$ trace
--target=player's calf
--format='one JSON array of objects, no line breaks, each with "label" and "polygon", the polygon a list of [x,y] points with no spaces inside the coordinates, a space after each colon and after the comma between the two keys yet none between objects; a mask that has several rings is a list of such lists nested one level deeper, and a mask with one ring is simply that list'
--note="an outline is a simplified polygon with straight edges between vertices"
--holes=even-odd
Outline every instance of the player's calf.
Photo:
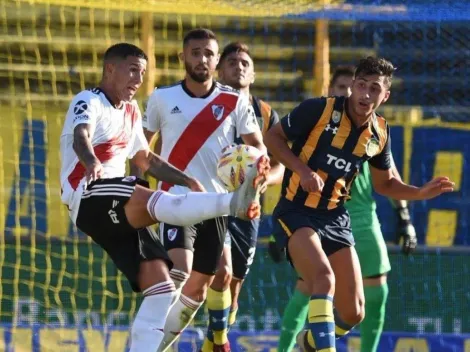
[{"label": "player's calf", "polygon": [[[142,292],[144,297],[138,312],[133,323],[131,331],[131,343],[130,352],[146,352],[150,350],[155,351],[159,348],[164,336],[163,332],[165,324],[175,292],[175,287],[172,281],[168,279],[155,284],[145,288]],[[144,277],[146,272],[141,272],[139,282],[144,284],[149,279]],[[146,262],[148,265],[152,262]],[[158,267],[157,264],[152,267]],[[151,267],[147,265],[148,269]]]}]

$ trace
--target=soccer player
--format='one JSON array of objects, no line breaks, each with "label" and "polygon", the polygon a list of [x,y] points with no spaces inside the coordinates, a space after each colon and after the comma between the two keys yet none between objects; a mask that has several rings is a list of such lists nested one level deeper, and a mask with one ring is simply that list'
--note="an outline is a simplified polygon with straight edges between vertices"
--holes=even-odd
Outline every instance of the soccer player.
[{"label": "soccer player", "polygon": [[[376,114],[376,109],[389,98],[392,76],[395,69],[388,60],[369,57],[360,61],[356,69],[350,97],[337,97],[310,99],[303,102],[278,124],[272,127],[265,136],[265,142],[273,156],[286,166],[281,198],[273,213],[274,228],[273,233],[280,248],[287,248],[287,255],[300,277],[304,280],[310,296],[308,319],[308,328],[298,335],[297,341],[304,351],[336,351],[335,333],[337,337],[344,335],[364,318],[364,298],[362,277],[350,225],[349,215],[344,206],[344,202],[349,196],[349,189],[363,163],[368,161],[375,190],[380,194],[396,199],[417,200],[431,199],[443,193],[453,191],[453,183],[446,177],[437,177],[419,188],[405,184],[397,178],[390,147],[389,128],[384,118]],[[289,140],[293,142],[292,149],[288,145]]]},{"label": "soccer player", "polygon": [[[365,306],[366,314],[360,326],[362,352],[376,352],[384,323],[385,309],[388,293],[387,272],[391,269],[386,247],[375,210],[376,204],[373,197],[369,166],[365,162],[351,188],[351,200],[344,204],[350,214],[352,230],[356,244],[355,246],[360,263],[364,286]],[[294,293],[284,311],[278,351],[289,352],[294,348],[296,335],[301,331],[307,318],[309,298],[308,288],[302,280],[298,280]],[[416,246],[416,234],[410,220],[406,201],[395,201],[399,223],[398,239],[403,238],[403,252],[410,253]],[[339,67],[334,72],[330,83],[329,96],[350,96],[354,75],[354,67]],[[269,252],[276,261],[283,257],[283,253],[277,252],[277,248],[272,238],[269,244]]]},{"label": "soccer player", "polygon": [[[133,98],[142,81],[148,58],[142,50],[132,44],[122,43],[111,46],[104,55],[103,76],[99,87],[81,92],[73,98],[66,116],[60,142],[61,156],[61,199],[68,208],[72,221],[107,252],[119,270],[126,276],[135,292],[142,292],[144,298],[133,324],[131,334],[132,339],[130,351],[135,352],[156,351],[163,337],[163,327],[176,289],[168,273],[172,263],[158,239],[149,227],[159,220],[185,226],[215,217],[227,215],[238,215],[249,220],[259,215],[259,194],[266,171],[260,163],[237,192],[231,194],[203,193],[204,188],[199,181],[174,167],[150,151],[143,132],[140,111]],[[196,191],[181,195],[173,195],[163,191],[152,192],[143,181],[134,177],[124,177],[126,157],[153,177]]]},{"label": "soccer player", "polygon": [[[216,37],[212,31],[200,27],[187,33],[183,41],[183,51],[179,57],[184,63],[186,71],[185,79],[172,86],[159,88],[154,91],[149,99],[145,116],[145,132],[149,141],[158,131],[162,157],[193,177],[197,177],[207,190],[223,193],[227,192],[217,176],[217,163],[223,148],[233,143],[235,137],[240,136],[244,143],[266,152],[259,126],[247,96],[229,87],[216,82],[213,77],[219,60],[219,49]],[[170,274],[177,288],[182,287],[181,295],[170,311],[165,328],[165,337],[161,349],[162,351],[172,344],[192,319],[207,297],[210,314],[209,324],[213,332],[219,336],[220,349],[226,342],[226,329],[227,321],[219,318],[230,306],[230,299],[227,300],[227,292],[213,290],[207,291],[212,282],[220,260],[227,231],[227,217],[219,217],[191,226],[179,226],[169,221],[160,225],[162,239],[174,266]],[[164,181],[159,187],[174,194],[185,194],[187,189]],[[206,206],[201,202],[200,207]]]},{"label": "soccer player", "polygon": [[[227,337],[227,330],[234,324],[238,307],[238,297],[244,280],[248,273],[254,257],[256,249],[257,238],[260,220],[256,219],[251,221],[239,221],[234,217],[228,217],[228,231],[222,257],[214,281],[209,290],[209,294],[219,291],[224,293],[224,308],[230,307],[230,309],[224,309],[222,319],[228,320],[228,326],[224,325],[222,331],[213,331],[209,329],[202,348],[203,352],[217,351],[217,345],[221,346],[221,340],[226,341],[225,348],[229,351],[229,345]],[[274,109],[264,101],[250,94],[250,85],[254,83],[255,77],[254,64],[250,54],[249,48],[246,44],[238,42],[228,43],[224,48],[219,61],[218,74],[220,82],[238,90],[243,94],[248,97],[253,108],[259,125],[263,133],[279,121],[278,115]],[[271,161],[271,168],[266,185],[278,184],[282,182],[284,167],[272,157]],[[208,310],[217,310],[218,306],[212,308],[210,300]],[[237,138],[236,143],[244,143],[241,139]]]}]

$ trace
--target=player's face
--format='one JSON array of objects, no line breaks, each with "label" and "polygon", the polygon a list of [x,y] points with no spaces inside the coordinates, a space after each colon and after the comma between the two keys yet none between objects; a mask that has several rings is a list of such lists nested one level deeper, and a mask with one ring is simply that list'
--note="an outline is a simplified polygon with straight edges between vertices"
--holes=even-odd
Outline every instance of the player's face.
[{"label": "player's face", "polygon": [[120,60],[113,64],[112,65],[112,78],[114,85],[115,93],[117,98],[122,101],[131,101],[139,88],[141,86],[146,69],[147,61],[144,59],[133,56],[129,56],[124,60]]},{"label": "player's face", "polygon": [[182,58],[184,62],[186,73],[195,81],[201,83],[211,80],[219,60],[218,50],[219,50],[217,42],[212,39],[203,39],[201,40],[190,40],[186,45],[183,51]]},{"label": "player's face", "polygon": [[233,52],[226,57],[223,61],[219,70],[219,78],[226,84],[236,89],[241,89],[247,87],[254,82],[255,75],[253,62],[251,58],[247,53],[243,52]]},{"label": "player's face", "polygon": [[334,84],[330,86],[329,91],[329,95],[334,96],[344,96],[349,97],[351,94],[351,88],[353,81],[353,76],[343,75],[337,77]]},{"label": "player's face", "polygon": [[383,103],[387,101],[390,95],[389,87],[386,83],[386,77],[378,75],[365,75],[356,77],[352,85],[352,92],[350,97],[351,105],[354,114],[359,117],[368,117]]}]

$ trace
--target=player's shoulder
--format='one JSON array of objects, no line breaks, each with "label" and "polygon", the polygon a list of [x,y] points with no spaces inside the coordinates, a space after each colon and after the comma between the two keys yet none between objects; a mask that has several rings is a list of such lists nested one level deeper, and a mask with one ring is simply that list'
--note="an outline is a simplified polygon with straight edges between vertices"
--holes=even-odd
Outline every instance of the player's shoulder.
[{"label": "player's shoulder", "polygon": [[334,103],[335,97],[316,97],[314,98],[310,98],[303,101],[296,107],[297,112],[304,112],[308,114],[316,113],[320,113],[321,114],[326,107],[329,101]]},{"label": "player's shoulder", "polygon": [[373,125],[379,135],[384,137],[385,138],[388,136],[389,132],[389,127],[387,121],[383,116],[376,113],[375,116],[375,118],[373,122]]},{"label": "player's shoulder", "polygon": [[82,101],[87,102],[99,101],[101,100],[100,95],[102,92],[99,88],[90,88],[92,89],[87,89],[82,91],[75,95],[72,101],[75,102],[82,100]]},{"label": "player's shoulder", "polygon": [[217,81],[215,83],[216,90],[217,89],[221,92],[233,94],[239,96],[241,95],[241,92],[238,90],[230,86],[226,85],[223,84]]},{"label": "player's shoulder", "polygon": [[161,96],[167,96],[173,94],[177,91],[181,90],[182,85],[182,81],[179,81],[173,84],[164,86],[156,87],[151,94],[149,99],[153,98],[153,97],[157,98]]},{"label": "player's shoulder", "polygon": [[268,103],[260,98],[256,96],[252,96],[252,99],[254,103],[258,104],[258,105],[261,111],[263,109],[270,111],[272,110],[272,106]]}]

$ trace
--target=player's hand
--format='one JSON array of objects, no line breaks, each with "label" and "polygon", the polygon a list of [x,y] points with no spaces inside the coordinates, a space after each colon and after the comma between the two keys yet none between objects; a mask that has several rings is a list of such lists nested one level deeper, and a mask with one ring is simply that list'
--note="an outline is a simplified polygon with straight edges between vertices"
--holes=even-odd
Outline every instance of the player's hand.
[{"label": "player's hand", "polygon": [[403,208],[397,208],[398,224],[398,230],[395,243],[399,245],[402,240],[402,249],[403,253],[407,255],[411,253],[416,249],[417,243],[417,238],[415,229],[411,222],[409,211],[407,207]]},{"label": "player's hand", "polygon": [[420,195],[422,200],[431,199],[440,195],[443,193],[452,192],[454,188],[455,183],[451,181],[448,177],[437,177],[432,180],[424,185],[420,189]]},{"label": "player's hand", "polygon": [[102,176],[104,172],[101,162],[97,159],[85,167],[85,171],[86,183],[88,185],[92,182],[97,180],[102,177]]},{"label": "player's hand", "polygon": [[206,192],[206,191],[204,187],[197,179],[191,178],[190,178],[187,183],[187,187],[191,189],[191,191],[196,192]]},{"label": "player's hand", "polygon": [[321,192],[324,186],[324,182],[318,174],[310,170],[310,171],[300,175],[300,184],[303,190],[307,192],[314,192],[319,191]]}]

